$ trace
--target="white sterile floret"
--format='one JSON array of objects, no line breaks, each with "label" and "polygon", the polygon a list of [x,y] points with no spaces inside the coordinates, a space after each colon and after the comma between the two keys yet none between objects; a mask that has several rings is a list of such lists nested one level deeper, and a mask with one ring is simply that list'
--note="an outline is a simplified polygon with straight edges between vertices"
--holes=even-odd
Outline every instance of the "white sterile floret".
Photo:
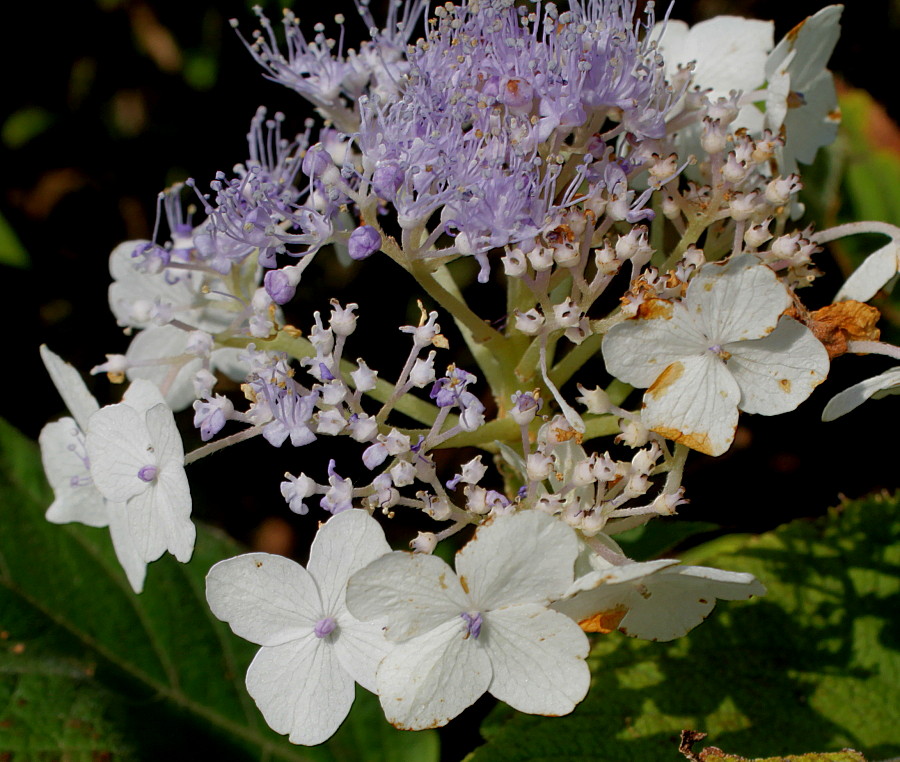
[{"label": "white sterile floret", "polygon": [[193,552],[196,531],[191,519],[191,495],[184,469],[183,447],[172,412],[153,383],[138,379],[126,392],[122,403],[105,407],[91,416],[85,441],[93,481],[100,493],[109,501],[125,504],[125,512],[131,534],[141,560],[153,562],[168,550],[181,562],[188,562]]},{"label": "white sterile floret", "polygon": [[839,24],[843,6],[833,5],[824,8],[798,25],[783,38],[769,56],[765,68],[767,83],[765,127],[776,134],[784,127],[786,140],[784,147],[779,152],[779,162],[782,174],[787,174],[797,170],[797,160],[807,165],[812,163],[819,148],[830,144],[836,138],[840,115],[833,76],[825,67],[841,33]]},{"label": "white sterile floret", "polygon": [[710,455],[722,454],[731,446],[738,420],[738,410],[772,416],[795,409],[825,379],[829,366],[827,351],[806,326],[783,314],[793,304],[790,292],[771,270],[752,255],[742,255],[723,263],[704,265],[690,281],[683,301],[650,300],[642,306],[637,317],[614,326],[603,339],[602,352],[609,372],[621,381],[646,389],[641,417],[644,425],[659,434]]},{"label": "white sterile floret", "polygon": [[226,622],[238,636],[262,646],[247,671],[246,686],[270,727],[278,733],[287,734],[292,743],[314,745],[326,741],[346,718],[354,699],[354,681],[374,692],[376,666],[390,649],[381,632],[381,622],[360,622],[347,611],[344,592],[350,575],[391,550],[378,523],[364,511],[355,509],[336,515],[322,526],[313,542],[306,569],[289,559],[264,553],[250,553],[217,563],[207,574],[206,598],[214,615]]},{"label": "white sterile floret", "polygon": [[385,636],[397,644],[381,663],[376,676],[377,689],[387,720],[400,729],[419,729],[442,726],[488,692],[521,712],[563,716],[585,697],[591,679],[585,660],[589,650],[586,636],[572,620],[546,607],[570,587],[579,544],[574,532],[559,521],[534,510],[498,517],[478,530],[474,538],[456,555],[456,573],[437,556],[395,552],[382,557],[351,578],[346,599],[351,613],[366,621],[386,616]]},{"label": "white sterile floret", "polygon": [[130,530],[124,504],[107,500],[97,489],[91,476],[84,435],[90,417],[100,409],[96,399],[91,395],[77,371],[45,346],[41,346],[41,356],[54,384],[73,415],[47,425],[42,429],[39,439],[43,466],[54,493],[54,500],[45,514],[48,521],[58,524],[77,522],[93,527],[108,527],[115,552],[134,591],[138,593],[142,591],[146,573],[146,563],[140,556]]},{"label": "white sterile floret", "polygon": [[552,604],[552,608],[568,615],[586,631],[607,633],[617,629],[629,636],[656,641],[668,641],[684,635],[703,621],[714,608],[716,600],[743,600],[766,593],[765,587],[751,574],[725,571],[708,567],[681,566],[674,558],[646,562],[633,562],[589,572],[575,581],[563,599]]}]

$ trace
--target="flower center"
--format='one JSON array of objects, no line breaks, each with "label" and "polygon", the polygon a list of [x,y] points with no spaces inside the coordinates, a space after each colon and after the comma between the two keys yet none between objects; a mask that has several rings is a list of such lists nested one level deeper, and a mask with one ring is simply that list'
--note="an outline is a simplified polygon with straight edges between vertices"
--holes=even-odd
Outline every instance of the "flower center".
[{"label": "flower center", "polygon": [[476,613],[473,615],[466,612],[459,614],[465,623],[465,630],[464,639],[467,639],[470,635],[476,639],[479,637],[482,624],[482,617],[480,613]]},{"label": "flower center", "polygon": [[721,360],[726,361],[731,357],[731,354],[725,350],[722,345],[716,344],[709,347],[708,346],[708,350],[718,356]]},{"label": "flower center", "polygon": [[153,465],[147,465],[138,470],[138,478],[145,482],[150,482],[155,480],[158,474],[158,468]]},{"label": "flower center", "polygon": [[314,633],[317,638],[324,638],[335,630],[337,626],[336,620],[330,617],[326,617],[326,618],[319,620],[314,627]]}]

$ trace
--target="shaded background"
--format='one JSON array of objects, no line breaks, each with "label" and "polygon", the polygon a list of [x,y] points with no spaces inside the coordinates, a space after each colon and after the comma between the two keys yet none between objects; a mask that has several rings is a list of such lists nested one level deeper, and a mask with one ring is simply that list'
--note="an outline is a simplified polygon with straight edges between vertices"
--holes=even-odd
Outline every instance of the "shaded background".
[{"label": "shaded background", "polygon": [[[127,342],[106,308],[107,255],[121,240],[151,235],[157,191],[191,175],[204,188],[217,172],[245,159],[247,126],[259,104],[288,113],[287,132],[299,131],[308,112],[300,96],[264,79],[227,21],[237,16],[246,35],[256,26],[249,2],[181,2],[101,1],[18,5],[18,24],[8,26],[7,41],[0,53],[5,76],[0,118],[4,170],[0,209],[30,259],[30,267],[0,269],[7,292],[2,315],[8,344],[4,364],[9,391],[2,414],[31,437],[63,408],[39,362],[37,346],[44,341],[85,373],[108,352],[124,352]],[[879,357],[838,360],[832,376],[797,413],[772,419],[744,416],[733,451],[717,460],[693,456],[685,482],[691,502],[682,515],[748,531],[770,527],[795,516],[817,515],[840,498],[897,486],[894,425],[900,409],[896,398],[868,404],[848,418],[826,425],[818,421],[822,406],[837,390],[891,365]],[[282,472],[305,470],[322,480],[331,449],[274,450],[263,442],[252,442],[192,467],[198,514],[256,546],[291,552],[303,520],[289,515],[277,492]],[[360,302],[362,319],[354,349],[386,375],[403,360],[389,354],[385,334],[366,327],[365,316],[375,314],[389,328],[415,319],[412,283],[402,273],[367,262],[350,268],[311,268],[296,303],[298,325],[307,328],[313,308],[326,312],[331,295]],[[884,61],[897,44],[898,2],[875,0],[848,4],[832,68],[849,85],[868,89],[896,120],[900,106],[893,77],[879,77],[874,60]],[[673,16],[693,22],[722,12],[776,19],[776,40],[823,4],[813,0],[787,3],[770,0],[701,0],[677,3]],[[804,295],[815,308],[827,302],[840,283],[826,256],[820,260],[830,279]],[[101,402],[111,401],[117,392],[101,377],[90,382]],[[350,2],[328,4],[327,22],[335,11],[345,9],[351,31],[357,19]],[[308,11],[302,2],[294,10],[311,25],[320,19],[317,5]],[[278,4],[265,3],[271,18],[280,17]]]}]

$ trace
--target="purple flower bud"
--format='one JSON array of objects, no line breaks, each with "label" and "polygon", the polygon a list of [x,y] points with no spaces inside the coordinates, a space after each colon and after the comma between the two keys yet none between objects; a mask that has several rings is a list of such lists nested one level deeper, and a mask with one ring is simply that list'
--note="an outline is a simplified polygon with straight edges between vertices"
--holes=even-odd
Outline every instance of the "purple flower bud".
[{"label": "purple flower bud", "polygon": [[404,182],[404,172],[398,164],[394,163],[387,163],[379,165],[374,171],[372,177],[372,187],[377,195],[391,202],[395,197],[397,192]]},{"label": "purple flower bud", "polygon": [[348,241],[348,248],[350,257],[355,260],[361,260],[367,258],[377,251],[378,251],[381,245],[381,236],[375,228],[367,225],[363,225],[355,230],[351,235]]},{"label": "purple flower bud", "polygon": [[303,158],[301,167],[304,174],[312,178],[319,178],[333,163],[329,154],[321,144],[316,144],[308,150]]},{"label": "purple flower bud", "polygon": [[294,273],[289,266],[282,269],[269,270],[265,275],[264,280],[264,285],[265,289],[272,301],[279,305],[284,304],[292,300],[296,292],[296,287],[299,281],[299,277],[293,277]]}]

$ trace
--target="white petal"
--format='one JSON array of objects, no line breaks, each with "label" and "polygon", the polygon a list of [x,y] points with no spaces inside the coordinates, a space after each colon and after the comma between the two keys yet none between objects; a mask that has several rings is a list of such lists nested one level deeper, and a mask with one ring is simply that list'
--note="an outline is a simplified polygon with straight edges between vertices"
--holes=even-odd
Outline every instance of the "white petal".
[{"label": "white petal", "polygon": [[118,561],[125,571],[127,579],[136,593],[142,593],[146,572],[146,563],[141,556],[140,552],[133,539],[125,510],[125,505],[112,503],[109,506],[109,529],[111,538]]},{"label": "white petal", "polygon": [[250,369],[248,365],[243,361],[239,359],[243,354],[243,351],[232,347],[215,348],[210,354],[210,362],[211,370],[219,370],[229,378],[236,381],[243,381]]},{"label": "white petal", "polygon": [[108,263],[109,273],[114,280],[119,280],[137,276],[145,277],[134,268],[135,259],[132,255],[136,248],[140,245],[150,243],[147,239],[135,239],[120,243],[112,250]]},{"label": "white petal", "polygon": [[682,303],[673,304],[662,300],[654,300],[651,304],[651,317],[634,318],[613,326],[603,338],[602,347],[603,358],[608,372],[620,380],[639,388],[645,388],[651,385],[670,364],[685,357],[699,354],[707,350],[709,343],[703,335],[694,328],[691,318]]},{"label": "white petal", "polygon": [[695,318],[696,324],[713,345],[761,338],[775,329],[779,317],[791,304],[791,298],[786,288],[778,279],[773,270],[763,264],[754,255],[743,255],[731,259],[724,264],[712,264],[701,267],[688,286],[684,303]]},{"label": "white petal", "polygon": [[643,592],[632,597],[629,611],[622,620],[619,629],[624,633],[631,636],[654,641],[666,641],[681,637],[703,621],[713,609],[717,598],[728,600],[748,599],[755,595],[764,595],[766,591],[763,585],[750,574],[731,572],[705,567],[692,567],[674,566],[644,579]]},{"label": "white petal", "polygon": [[158,519],[155,490],[155,485],[119,505],[124,505],[127,524],[139,556],[148,563],[156,560],[164,554],[168,547],[168,537],[166,525]]},{"label": "white petal", "polygon": [[474,637],[464,638],[464,626],[458,617],[418,637],[398,645],[381,663],[376,678],[380,701],[388,722],[401,729],[416,730],[443,726],[473,703],[488,689],[492,673],[488,656]]},{"label": "white petal", "polygon": [[[151,327],[139,332],[133,339],[126,352],[126,358],[135,367],[129,367],[126,374],[130,380],[147,379],[158,386],[172,409],[178,411],[187,407],[194,401],[193,377],[203,364],[199,358],[190,358],[185,355],[188,338],[188,332],[170,325]],[[181,358],[178,362],[171,363],[158,362],[167,358]]]},{"label": "white petal", "polygon": [[777,132],[783,124],[788,111],[788,101],[791,90],[791,76],[786,70],[778,69],[769,76],[766,89],[766,108],[764,118],[764,127]]},{"label": "white petal", "polygon": [[108,499],[120,502],[125,501],[148,489],[149,484],[141,480],[138,474],[146,466],[155,464],[152,441],[143,417],[125,402],[101,408],[91,417],[86,436],[86,447],[90,462],[91,475],[98,489]]},{"label": "white petal", "polygon": [[865,261],[850,275],[834,299],[835,302],[850,300],[864,302],[868,301],[892,279],[900,272],[900,243],[893,238],[890,243],[880,248],[867,257]]},{"label": "white petal", "polygon": [[345,609],[345,592],[347,583],[351,575],[379,557],[391,552],[380,524],[364,510],[352,509],[333,516],[319,529],[312,544],[307,569],[317,583],[324,611],[337,613]]},{"label": "white petal", "polygon": [[805,102],[804,106],[794,109],[789,108],[784,118],[784,125],[786,142],[782,152],[782,175],[797,171],[796,160],[806,164],[813,163],[817,150],[821,147],[831,144],[836,138],[841,118],[833,75],[828,70],[822,70],[818,78],[806,85],[802,92]]},{"label": "white petal", "polygon": [[319,595],[314,580],[302,566],[284,557],[263,553],[249,553],[219,562],[212,567],[206,576],[206,597],[212,611],[216,617],[228,623],[237,635],[252,642],[268,646],[280,645],[308,635],[319,641],[312,633],[314,626],[323,616]]},{"label": "white petal", "polygon": [[131,383],[123,396],[123,401],[142,415],[158,404],[165,404],[165,400],[158,387],[152,382],[145,379],[138,379]]},{"label": "white petal", "polygon": [[893,389],[900,386],[900,368],[894,368],[886,372],[863,381],[835,395],[828,403],[823,411],[822,416],[822,421],[831,421],[851,411],[881,391]]},{"label": "white petal", "polygon": [[685,359],[670,365],[644,396],[642,419],[644,425],[663,436],[710,455],[721,455],[731,446],[738,419],[738,404],[740,400],[740,388],[723,362],[708,351],[705,355]]},{"label": "white petal", "polygon": [[615,566],[599,571],[590,572],[576,580],[567,592],[564,598],[553,603],[551,608],[564,614],[584,627],[586,631],[598,631],[592,620],[601,625],[603,615],[614,613],[615,609],[623,603],[623,591],[631,589],[624,586],[635,581],[639,582],[662,569],[679,564],[676,559],[660,559],[648,562],[633,562],[620,566]]},{"label": "white petal", "polygon": [[579,552],[579,544],[575,532],[565,524],[539,511],[524,511],[511,515],[498,517],[489,524],[478,529],[474,537],[456,556],[456,569],[460,579],[469,591],[475,608],[482,611],[522,603],[543,603],[562,595],[573,581],[575,560]]},{"label": "white petal", "polygon": [[69,411],[82,430],[86,430],[90,416],[98,410],[100,406],[97,401],[90,393],[81,376],[75,368],[53,352],[45,345],[41,345],[40,350],[41,357],[51,379]]},{"label": "white petal", "polygon": [[726,345],[725,349],[733,354],[726,364],[741,389],[740,409],[746,412],[767,415],[775,415],[793,410],[809,396],[817,385],[824,381],[829,369],[829,361],[827,351],[806,326],[791,318],[782,317],[775,332],[762,339]]},{"label": "white petal", "polygon": [[379,620],[388,614],[389,620],[384,632],[391,641],[404,640],[422,635],[450,620],[457,621],[460,614],[473,608],[456,575],[444,561],[436,556],[397,552],[392,552],[377,559],[351,577],[347,589],[346,603],[351,614],[361,621]]},{"label": "white petal", "polygon": [[93,484],[84,460],[85,453],[84,438],[74,420],[70,418],[64,418],[44,426],[39,437],[42,461],[47,478],[54,492],[55,499],[46,512],[47,521],[58,524],[76,522],[95,527],[105,527],[108,522],[106,501]]},{"label": "white petal", "polygon": [[354,683],[352,678],[344,672],[330,644],[311,633],[303,639],[275,647],[265,647],[260,650],[249,667],[246,678],[247,688],[271,728],[280,734],[288,734],[289,740],[294,744],[314,745],[324,742],[334,734],[349,712],[354,698]]},{"label": "white petal", "polygon": [[789,69],[793,82],[793,88],[801,92],[824,70],[838,40],[840,35],[840,18],[843,5],[831,5],[822,9],[793,28],[778,44],[769,56],[766,66],[766,75],[769,80],[777,70]]},{"label": "white petal", "polygon": [[765,80],[764,68],[768,54],[774,43],[774,24],[770,21],[760,21],[731,16],[718,16],[693,26],[682,49],[680,63],[686,63],[692,60],[697,62],[694,71],[694,82],[704,88],[711,88],[713,98],[728,95],[731,90],[749,92],[762,85]]},{"label": "white petal", "polygon": [[166,470],[162,471],[153,490],[155,520],[162,526],[167,550],[180,562],[187,563],[191,558],[196,538],[196,529],[190,518],[192,506],[189,487],[183,469],[176,471]]},{"label": "white petal", "polygon": [[360,622],[346,611],[337,618],[338,627],[334,645],[335,652],[344,670],[357,682],[368,691],[376,693],[376,672],[381,660],[392,650],[393,645],[385,639],[381,622]]},{"label": "white petal", "polygon": [[578,625],[566,616],[533,603],[486,613],[480,636],[491,661],[493,677],[488,690],[494,696],[521,712],[554,716],[568,714],[585,696],[590,684],[590,672],[585,660],[589,651],[589,641]]},{"label": "white petal", "polygon": [[163,526],[167,550],[183,563],[189,561],[192,554],[197,531],[190,519],[192,504],[189,485],[183,466],[183,446],[171,411],[165,403],[154,405],[146,414],[146,423],[151,436],[159,468],[159,472],[154,487],[154,518]]}]

